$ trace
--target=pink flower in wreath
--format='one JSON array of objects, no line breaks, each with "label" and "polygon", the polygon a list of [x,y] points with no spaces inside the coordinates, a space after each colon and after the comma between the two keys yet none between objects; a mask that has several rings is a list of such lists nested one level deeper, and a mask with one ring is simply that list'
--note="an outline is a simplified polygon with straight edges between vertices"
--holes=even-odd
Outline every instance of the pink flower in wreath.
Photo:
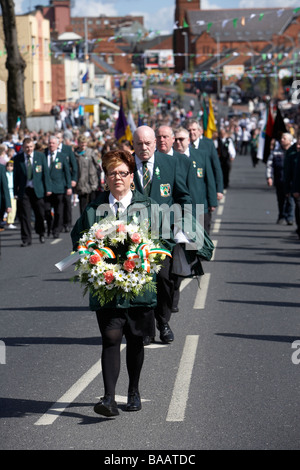
[{"label": "pink flower in wreath", "polygon": [[139,233],[133,233],[131,237],[132,241],[135,243],[140,243],[141,241],[141,237]]},{"label": "pink flower in wreath", "polygon": [[103,239],[104,237],[103,233],[100,229],[96,232],[95,237],[98,239]]},{"label": "pink flower in wreath", "polygon": [[117,228],[117,232],[126,232],[126,228],[124,224],[119,224]]},{"label": "pink flower in wreath", "polygon": [[93,254],[95,255],[91,255],[90,260],[89,260],[91,264],[97,264],[101,259],[101,257],[97,254]]},{"label": "pink flower in wreath", "polygon": [[104,272],[104,277],[107,284],[111,284],[113,282],[114,278],[114,274],[112,270],[111,270]]},{"label": "pink flower in wreath", "polygon": [[131,260],[126,260],[123,265],[124,269],[128,272],[132,272],[134,270],[135,266],[135,262]]}]

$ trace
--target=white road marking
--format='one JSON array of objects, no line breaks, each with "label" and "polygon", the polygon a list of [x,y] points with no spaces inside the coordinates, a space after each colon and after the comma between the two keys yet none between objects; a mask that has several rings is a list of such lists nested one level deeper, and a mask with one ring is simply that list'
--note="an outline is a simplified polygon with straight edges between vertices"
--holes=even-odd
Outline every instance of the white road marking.
[{"label": "white road marking", "polygon": [[[101,361],[99,360],[68,390],[51,408],[34,423],[36,425],[51,425],[78,396],[99,374],[102,370],[101,365]],[[121,344],[121,352],[126,346],[126,344]]]},{"label": "white road marking", "polygon": [[223,205],[219,205],[217,209],[216,214],[217,216],[221,216],[223,213],[224,209],[224,205],[222,204]]},{"label": "white road marking", "polygon": [[63,240],[60,238],[58,238],[53,240],[49,243],[52,245],[54,245],[59,243]]},{"label": "white road marking", "polygon": [[187,401],[188,399],[189,389],[196,353],[199,337],[198,335],[188,335],[186,339],[178,370],[174,385],[173,392],[167,415],[166,421],[183,421],[184,419]]},{"label": "white road marking", "polygon": [[221,219],[215,219],[214,225],[212,231],[212,233],[218,233],[220,229],[221,223]]},{"label": "white road marking", "polygon": [[186,278],[182,280],[179,291],[182,292],[185,287],[187,287],[187,285],[194,279],[192,278]]},{"label": "white road marking", "polygon": [[209,273],[205,273],[201,278],[200,285],[197,291],[196,296],[194,303],[194,309],[204,309],[210,280],[211,274]]},{"label": "white road marking", "polygon": [[211,260],[212,262],[214,259],[215,255],[218,242],[218,240],[212,240],[213,243],[215,248],[213,252],[213,254]]},{"label": "white road marking", "polygon": [[168,347],[168,344],[158,343],[151,343],[150,345],[144,346],[145,348],[150,349],[154,349]]}]

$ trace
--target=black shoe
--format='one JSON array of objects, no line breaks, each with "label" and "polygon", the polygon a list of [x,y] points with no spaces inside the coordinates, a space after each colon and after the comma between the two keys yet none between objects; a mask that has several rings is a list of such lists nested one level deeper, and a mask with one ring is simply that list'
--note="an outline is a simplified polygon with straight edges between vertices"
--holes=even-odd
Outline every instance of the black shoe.
[{"label": "black shoe", "polygon": [[45,244],[45,239],[43,235],[40,235],[39,240],[41,241],[39,242],[43,244],[44,242]]},{"label": "black shoe", "polygon": [[66,226],[64,228],[64,232],[67,233],[71,232],[70,231],[70,227]]},{"label": "black shoe", "polygon": [[108,394],[101,398],[99,403],[97,403],[94,407],[94,411],[98,414],[103,415],[107,417],[110,417],[119,415],[119,411],[118,410],[116,401],[112,400],[111,396]]},{"label": "black shoe", "polygon": [[179,308],[177,307],[172,307],[171,311],[172,313],[176,313],[179,312]]},{"label": "black shoe", "polygon": [[152,343],[154,342],[154,337],[149,336],[145,336],[143,339],[143,342],[144,346],[148,346]]},{"label": "black shoe", "polygon": [[23,241],[20,246],[22,247],[26,247],[31,245],[31,242],[29,242]]},{"label": "black shoe", "polygon": [[173,341],[174,339],[174,335],[171,329],[170,328],[168,323],[163,323],[165,324],[158,324],[157,326],[160,332],[160,338],[163,343],[169,343]]},{"label": "black shoe", "polygon": [[54,232],[53,237],[54,239],[58,239],[59,238],[59,234],[55,233]]},{"label": "black shoe", "polygon": [[141,410],[141,402],[139,392],[131,392],[129,393],[128,394],[128,401],[126,407],[126,411],[137,411]]}]

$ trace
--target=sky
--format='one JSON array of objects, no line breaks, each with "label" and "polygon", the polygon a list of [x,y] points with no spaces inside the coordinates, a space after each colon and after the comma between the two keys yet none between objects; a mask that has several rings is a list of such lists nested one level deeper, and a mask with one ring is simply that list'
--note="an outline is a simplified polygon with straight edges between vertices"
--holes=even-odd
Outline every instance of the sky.
[{"label": "sky", "polygon": [[[71,11],[71,16],[98,16],[102,14],[109,16],[123,16],[129,14],[136,16],[144,16],[144,25],[147,29],[164,33],[170,33],[173,31],[174,23],[175,0],[78,0],[73,0],[74,5]],[[201,7],[203,10],[210,9],[245,8],[275,8],[300,7],[300,0],[260,0],[258,5],[257,0],[201,0]],[[48,5],[50,0],[14,0],[16,14],[23,14],[34,9],[35,5]]]}]

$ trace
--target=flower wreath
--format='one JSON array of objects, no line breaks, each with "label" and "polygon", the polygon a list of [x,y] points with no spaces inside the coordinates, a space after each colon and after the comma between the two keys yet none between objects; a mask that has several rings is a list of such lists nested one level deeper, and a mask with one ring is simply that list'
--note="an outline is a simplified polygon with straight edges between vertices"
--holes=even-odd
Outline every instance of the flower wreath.
[{"label": "flower wreath", "polygon": [[156,292],[156,286],[153,277],[161,268],[162,260],[171,255],[169,251],[161,247],[160,243],[151,239],[149,232],[149,224],[147,220],[140,224],[135,216],[130,223],[126,224],[118,219],[109,217],[95,224],[79,239],[78,251],[80,256],[75,266],[78,275],[76,277],[84,287],[84,295],[88,290],[97,297],[101,306],[113,300],[115,296],[120,295],[127,299],[132,299],[148,290]]}]

